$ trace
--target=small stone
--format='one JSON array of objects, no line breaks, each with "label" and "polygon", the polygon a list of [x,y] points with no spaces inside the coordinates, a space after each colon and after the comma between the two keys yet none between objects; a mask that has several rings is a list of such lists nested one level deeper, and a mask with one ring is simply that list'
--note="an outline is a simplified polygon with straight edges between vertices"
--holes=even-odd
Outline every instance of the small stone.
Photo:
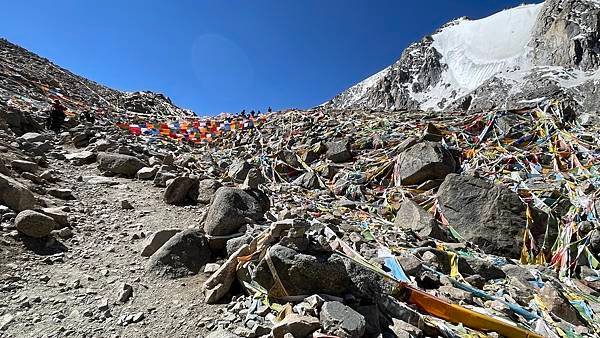
[{"label": "small stone", "polygon": [[355,311],[351,308],[337,301],[327,302],[321,307],[320,320],[324,332],[344,338],[359,338],[364,335],[366,327],[366,322],[364,316]]},{"label": "small stone", "polygon": [[122,200],[121,201],[121,208],[124,210],[133,210],[134,208],[132,204],[126,199]]},{"label": "small stone", "polygon": [[119,302],[124,303],[128,301],[133,294],[133,287],[130,285],[126,283],[122,283],[119,288],[119,292],[118,299]]},{"label": "small stone", "polygon": [[213,273],[217,271],[220,267],[220,265],[215,263],[207,263],[204,269],[204,273]]}]

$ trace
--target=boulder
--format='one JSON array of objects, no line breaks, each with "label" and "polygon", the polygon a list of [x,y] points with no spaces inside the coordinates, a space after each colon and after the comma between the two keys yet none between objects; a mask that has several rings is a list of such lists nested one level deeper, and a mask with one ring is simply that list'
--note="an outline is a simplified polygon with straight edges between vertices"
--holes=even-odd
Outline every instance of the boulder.
[{"label": "boulder", "polygon": [[48,236],[57,226],[57,225],[53,218],[38,212],[31,210],[25,210],[18,214],[15,220],[15,225],[18,231],[30,237],[37,238],[42,238]]},{"label": "boulder", "polygon": [[430,237],[444,241],[448,241],[448,234],[441,224],[438,223],[432,215],[412,200],[406,199],[402,203],[394,222],[395,226],[411,230],[415,232],[419,237],[424,238]]},{"label": "boulder", "polygon": [[82,151],[80,152],[67,154],[66,153],[65,158],[70,161],[75,165],[85,165],[94,163],[96,161],[97,155],[96,153],[89,151]]},{"label": "boulder", "polygon": [[572,306],[568,300],[564,298],[555,286],[553,286],[551,282],[546,282],[540,292],[541,297],[548,308],[549,312],[570,323],[577,326],[583,325],[579,318],[579,316],[576,309]]},{"label": "boulder", "polygon": [[412,146],[400,154],[397,164],[400,174],[399,178],[402,185],[417,185],[429,180],[439,179],[443,179],[449,174],[454,172],[456,168],[456,164],[454,159],[450,153],[439,143],[429,142],[422,142]]},{"label": "boulder", "polygon": [[364,335],[366,327],[366,322],[364,316],[355,311],[351,308],[337,301],[324,303],[321,309],[320,316],[320,321],[324,332],[341,338],[359,338]]},{"label": "boulder", "polygon": [[254,189],[258,189],[259,185],[263,184],[265,183],[265,179],[261,172],[256,168],[251,168],[248,172],[243,184],[244,189],[249,188]]},{"label": "boulder", "polygon": [[292,184],[308,189],[318,189],[321,187],[319,182],[318,175],[314,172],[310,171],[312,172],[307,172],[303,174],[296,179],[294,180]]},{"label": "boulder", "polygon": [[154,179],[160,167],[156,166],[152,166],[154,167],[145,167],[140,169],[136,174],[136,178],[142,180],[150,180]]},{"label": "boulder", "polygon": [[98,168],[103,171],[118,175],[122,175],[128,177],[132,177],[141,169],[146,166],[141,160],[135,157],[128,155],[113,153],[101,153],[97,155],[98,163]]},{"label": "boulder", "polygon": [[246,160],[240,159],[236,159],[229,167],[228,172],[228,176],[234,180],[236,182],[243,182],[252,166]]},{"label": "boulder", "polygon": [[26,186],[7,176],[0,174],[0,201],[7,206],[16,211],[21,211],[35,207],[36,201],[34,195]]},{"label": "boulder", "polygon": [[166,276],[174,278],[184,277],[184,276],[196,274],[212,259],[212,254],[208,245],[208,241],[202,232],[196,229],[189,229],[178,233],[172,237],[157,251],[150,257],[149,264],[149,270],[161,276]]},{"label": "boulder", "polygon": [[311,316],[304,316],[293,313],[288,315],[281,321],[275,324],[272,330],[273,338],[283,338],[286,334],[290,334],[294,337],[309,337],[312,333],[320,328],[320,324],[319,319]]},{"label": "boulder", "polygon": [[74,200],[75,198],[71,190],[69,189],[58,189],[52,188],[54,189],[50,189],[47,191],[50,195],[59,199],[66,200]]},{"label": "boulder", "polygon": [[198,202],[204,204],[210,204],[217,190],[223,185],[219,181],[212,179],[204,179],[199,182],[198,197]]},{"label": "boulder", "polygon": [[165,165],[163,165],[159,167],[158,171],[157,171],[153,182],[155,186],[160,187],[166,187],[167,183],[168,180],[176,178],[178,176],[176,167]]},{"label": "boulder", "polygon": [[55,207],[53,208],[45,208],[41,210],[43,214],[44,214],[52,218],[58,224],[60,228],[66,227],[69,225],[68,218],[68,213],[65,209],[67,208],[65,207]]},{"label": "boulder", "polygon": [[[226,187],[222,187],[217,190],[213,201],[209,208],[204,225],[205,233],[211,236],[226,236],[236,233],[242,225],[246,224],[250,221],[257,221],[263,218],[264,213],[269,210],[268,199],[261,191],[246,191],[234,188]],[[264,199],[268,200],[265,206]]]},{"label": "boulder", "polygon": [[[520,257],[522,247],[523,233],[526,223],[526,207],[517,194],[508,189],[479,178],[452,174],[447,177],[438,190],[438,200],[442,211],[449,223],[464,239],[472,242],[479,246],[484,252],[516,258]],[[532,223],[530,230],[536,241],[541,244],[546,228]]]},{"label": "boulder", "polygon": [[198,179],[185,176],[180,176],[168,181],[167,186],[163,198],[166,204],[177,205],[194,204],[197,202],[198,194],[198,189],[199,183]]},{"label": "boulder", "polygon": [[165,243],[178,233],[181,232],[181,229],[166,229],[164,230],[160,230],[147,237],[143,243],[143,247],[141,252],[141,256],[145,257],[149,257],[162,247]]},{"label": "boulder", "polygon": [[[338,254],[329,252],[305,253],[276,243],[269,249],[267,259],[263,258],[258,264],[253,280],[269,291],[271,295],[279,296],[283,293],[291,296],[315,294],[322,293],[342,297],[350,293],[357,297],[364,298],[370,300],[376,299],[391,290],[391,286],[374,272],[365,268]],[[280,282],[274,282],[272,269],[277,272]]]},{"label": "boulder", "polygon": [[335,141],[326,143],[326,147],[327,149],[326,153],[326,157],[330,160],[335,163],[341,163],[349,161],[352,159],[352,155],[350,151],[349,140],[347,139],[342,139]]},{"label": "boulder", "polygon": [[39,166],[35,163],[30,161],[20,160],[13,160],[11,163],[11,167],[15,170],[19,172],[25,172],[34,173],[34,174],[39,170]]},{"label": "boulder", "polygon": [[46,140],[46,136],[43,135],[38,133],[32,132],[28,132],[19,137],[21,139],[27,142],[33,143],[36,142],[42,142]]}]

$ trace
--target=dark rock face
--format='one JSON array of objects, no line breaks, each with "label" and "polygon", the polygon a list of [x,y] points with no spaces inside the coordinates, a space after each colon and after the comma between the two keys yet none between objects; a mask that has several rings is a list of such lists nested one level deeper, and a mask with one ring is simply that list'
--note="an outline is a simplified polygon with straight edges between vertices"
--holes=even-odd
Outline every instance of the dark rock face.
[{"label": "dark rock face", "polygon": [[178,233],[172,237],[157,251],[150,257],[149,266],[149,270],[154,272],[162,276],[167,276],[175,278],[182,277],[198,273],[204,265],[210,262],[212,258],[212,253],[208,245],[208,241],[200,230],[193,229],[189,229]]},{"label": "dark rock face", "polygon": [[422,183],[428,180],[439,179],[443,179],[449,174],[455,171],[456,164],[451,154],[439,143],[427,142],[421,142],[411,147],[400,155],[398,165],[400,169],[400,180],[403,185],[413,185]]},{"label": "dark rock face", "polygon": [[118,175],[121,175],[129,177],[134,177],[138,171],[146,166],[142,161],[137,158],[133,156],[121,154],[113,153],[101,153],[97,155],[98,163],[98,168],[103,171]]},{"label": "dark rock face", "polygon": [[434,86],[439,82],[444,66],[440,63],[441,55],[432,45],[432,38],[428,36],[420,41],[409,46],[402,54],[401,58],[395,63],[381,72],[373,76],[377,82],[375,86],[368,88],[364,88],[362,83],[350,88],[332,99],[330,103],[333,107],[340,108],[352,107],[389,110],[417,109],[420,104],[410,96],[410,91],[421,92],[429,86]]},{"label": "dark rock face", "polygon": [[226,187],[222,187],[217,190],[213,201],[208,211],[206,220],[204,225],[204,229],[208,235],[215,236],[226,236],[236,233],[242,225],[247,224],[249,220],[260,220],[269,207],[264,202],[264,197],[261,193],[255,192],[249,192],[238,189]]},{"label": "dark rock face", "polygon": [[584,70],[596,70],[600,65],[600,59],[599,55],[600,47],[600,19],[600,7],[595,1],[575,0],[546,0],[543,6],[534,29],[533,38],[530,44],[533,49],[533,60],[536,65],[553,65],[567,67],[575,67]]},{"label": "dark rock face", "polygon": [[[506,188],[495,185],[482,179],[466,176],[450,174],[439,188],[438,198],[443,214],[462,237],[476,244],[486,253],[509,256],[514,258],[519,257],[522,247],[523,233],[526,224],[525,211],[526,207],[516,194]],[[537,241],[541,240],[544,235],[545,228],[533,226],[530,230]]]}]

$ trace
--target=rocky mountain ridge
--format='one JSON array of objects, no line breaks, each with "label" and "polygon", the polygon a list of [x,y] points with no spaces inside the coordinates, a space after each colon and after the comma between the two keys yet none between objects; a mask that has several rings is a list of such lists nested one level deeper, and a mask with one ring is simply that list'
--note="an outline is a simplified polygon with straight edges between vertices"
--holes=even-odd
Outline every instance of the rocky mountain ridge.
[{"label": "rocky mountain ridge", "polygon": [[479,20],[459,19],[446,24],[434,33],[409,46],[397,62],[377,74],[341,93],[328,102],[326,106],[345,108],[383,109],[388,111],[417,110],[481,112],[498,109],[517,109],[534,107],[539,101],[548,98],[560,99],[586,112],[595,113],[600,109],[600,100],[596,88],[600,78],[598,58],[600,2],[593,0],[548,0],[542,3],[521,6],[503,11]]},{"label": "rocky mountain ridge", "polygon": [[110,110],[116,112],[127,112],[145,114],[156,116],[194,116],[193,112],[180,108],[173,104],[171,100],[163,94],[146,91],[134,92],[123,92],[109,88],[84,78],[56,65],[49,60],[38,56],[31,52],[4,39],[0,38],[0,103],[5,104],[12,99],[12,103],[17,104],[21,100],[27,101],[25,105],[36,111],[46,110],[53,98],[61,99],[62,103],[70,109],[77,111],[95,108],[102,110]]}]

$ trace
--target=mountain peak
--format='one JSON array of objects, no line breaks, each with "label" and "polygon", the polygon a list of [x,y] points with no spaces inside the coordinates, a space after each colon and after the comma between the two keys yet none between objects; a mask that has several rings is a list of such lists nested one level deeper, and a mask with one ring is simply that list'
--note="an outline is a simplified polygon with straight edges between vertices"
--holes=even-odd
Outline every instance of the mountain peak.
[{"label": "mountain peak", "polygon": [[[518,109],[534,104],[538,98],[549,96],[562,98],[587,110],[599,110],[598,100],[586,98],[585,92],[596,80],[595,72],[600,66],[598,56],[599,44],[598,15],[600,11],[600,2],[588,0],[550,0],[540,4],[526,4],[499,12],[484,18],[473,20],[463,17],[445,24],[434,33],[409,46],[397,62],[333,98],[327,105],[340,108],[354,107],[359,108],[393,110],[413,110],[417,109],[439,111],[447,110],[476,111],[511,108]],[[565,77],[571,79],[567,84]]]}]

